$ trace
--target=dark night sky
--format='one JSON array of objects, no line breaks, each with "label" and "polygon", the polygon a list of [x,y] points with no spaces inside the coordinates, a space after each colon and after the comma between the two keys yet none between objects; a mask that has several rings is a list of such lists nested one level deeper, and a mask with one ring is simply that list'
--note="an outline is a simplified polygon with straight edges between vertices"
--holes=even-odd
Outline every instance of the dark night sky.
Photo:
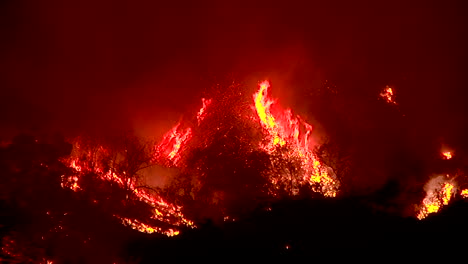
[{"label": "dark night sky", "polygon": [[[466,106],[467,16],[463,1],[303,1],[309,4],[292,1],[270,1],[254,4],[237,1],[195,1],[191,2],[171,1],[39,1],[34,2],[6,0],[1,3],[0,82],[1,88],[0,125],[5,136],[21,131],[59,131],[66,134],[105,133],[123,129],[134,129],[141,134],[158,136],[188,110],[197,106],[204,89],[213,84],[215,79],[234,74],[241,80],[251,85],[267,77],[285,93],[284,102],[302,109],[310,103],[302,100],[301,92],[307,87],[317,87],[326,80],[335,84],[346,99],[350,117],[359,127],[380,118],[373,114],[371,102],[385,85],[392,85],[398,93],[399,110],[406,115],[412,125],[402,137],[417,149],[419,143],[440,141],[463,148],[467,147],[465,114]],[[371,132],[358,129],[347,140],[361,140]],[[324,125],[333,130],[333,120]]]}]

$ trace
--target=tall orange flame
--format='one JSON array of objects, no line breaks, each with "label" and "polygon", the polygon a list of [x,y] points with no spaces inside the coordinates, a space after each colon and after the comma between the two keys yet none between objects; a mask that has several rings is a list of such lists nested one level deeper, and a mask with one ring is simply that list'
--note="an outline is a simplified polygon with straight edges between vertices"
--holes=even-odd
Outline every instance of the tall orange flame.
[{"label": "tall orange flame", "polygon": [[[332,169],[321,163],[313,153],[310,137],[312,133],[312,126],[303,120],[298,116],[293,116],[291,109],[282,110],[277,104],[276,100],[269,97],[268,90],[271,84],[265,80],[259,84],[259,89],[253,96],[255,110],[262,126],[268,133],[270,141],[265,145],[261,146],[266,152],[273,153],[279,147],[287,147],[289,150],[285,155],[289,157],[294,157],[300,159],[304,173],[297,180],[299,186],[307,183],[314,186],[319,185],[319,188],[314,188],[314,190],[320,192],[326,196],[335,197],[339,187],[339,183]],[[272,177],[272,182],[275,186],[277,182],[283,180]],[[277,107],[277,111],[273,114],[273,107]]]}]

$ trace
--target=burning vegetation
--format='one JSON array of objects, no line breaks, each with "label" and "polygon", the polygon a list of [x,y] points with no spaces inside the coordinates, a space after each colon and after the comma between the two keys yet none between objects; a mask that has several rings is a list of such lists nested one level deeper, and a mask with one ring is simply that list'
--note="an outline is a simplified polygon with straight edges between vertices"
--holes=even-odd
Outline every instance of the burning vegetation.
[{"label": "burning vegetation", "polygon": [[[62,138],[41,139],[25,136],[17,137],[13,142],[2,147],[2,162],[4,194],[13,205],[5,204],[6,208],[17,206],[30,215],[20,216],[40,222],[39,228],[29,235],[13,231],[3,237],[2,245],[3,259],[22,262],[52,263],[54,259],[66,261],[78,243],[81,255],[93,254],[93,248],[109,230],[117,230],[128,237],[134,236],[129,229],[162,237],[174,237],[204,226],[207,219],[219,225],[240,222],[260,208],[261,214],[272,214],[286,210],[276,205],[284,201],[298,199],[336,200],[340,201],[342,183],[338,175],[349,168],[334,166],[340,157],[327,154],[328,143],[322,145],[314,135],[314,126],[290,109],[284,109],[270,94],[271,85],[269,81],[261,81],[253,95],[240,85],[233,83],[226,89],[214,89],[209,99],[202,98],[201,108],[191,117],[184,117],[156,143],[127,134],[115,140],[117,144],[84,137],[66,140]],[[468,198],[468,189],[462,172],[453,176],[449,174],[432,178],[424,185],[425,197],[412,216],[421,220],[438,212],[455,198]],[[163,186],[149,186],[143,175],[154,166],[174,169],[170,182]],[[94,226],[91,220],[79,224],[81,229],[75,230],[78,216],[90,213],[103,221]],[[388,103],[396,105],[392,88],[388,87],[379,95]],[[104,250],[95,258],[116,261],[121,257]],[[281,241],[281,248],[291,251],[296,247],[293,243]],[[445,161],[453,159],[453,152],[445,151],[441,154]],[[59,245],[64,238],[73,241],[64,248]],[[117,239],[113,248],[121,246],[123,242]],[[90,226],[103,230],[90,232]],[[30,253],[27,248],[42,249]]]}]

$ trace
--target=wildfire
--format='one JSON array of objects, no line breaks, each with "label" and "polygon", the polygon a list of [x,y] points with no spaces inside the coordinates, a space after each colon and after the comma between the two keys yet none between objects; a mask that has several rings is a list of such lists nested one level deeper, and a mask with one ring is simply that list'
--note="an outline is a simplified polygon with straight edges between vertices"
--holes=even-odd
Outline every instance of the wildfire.
[{"label": "wildfire", "polygon": [[392,88],[391,88],[387,85],[384,90],[384,91],[380,93],[380,96],[385,99],[388,103],[395,104],[397,103],[394,100],[394,92]]},{"label": "wildfire", "polygon": [[162,230],[162,228],[151,226],[143,223],[135,219],[126,218],[115,216],[116,217],[120,219],[124,225],[129,226],[133,229],[138,231],[141,232],[150,234],[155,233],[160,233],[168,236],[169,237],[175,236],[179,234],[181,232],[176,230],[170,229],[166,230]]},{"label": "wildfire", "polygon": [[284,140],[280,141],[278,133],[279,132],[277,128],[278,126],[273,116],[270,111],[270,107],[276,102],[268,97],[268,88],[270,87],[270,83],[265,80],[259,84],[259,91],[256,93],[254,95],[255,108],[258,116],[260,119],[262,125],[269,131],[273,134],[273,141],[274,145],[278,144],[283,145],[285,144]]},{"label": "wildfire", "polygon": [[[270,85],[269,81],[264,81],[259,84],[259,89],[253,96],[255,110],[262,126],[266,130],[269,137],[269,142],[265,145],[261,146],[264,150],[271,154],[278,150],[277,147],[286,147],[288,151],[281,156],[286,159],[299,159],[302,170],[302,174],[296,175],[296,186],[292,189],[297,189],[298,187],[307,183],[313,186],[314,191],[320,192],[326,196],[335,197],[339,186],[339,183],[334,174],[331,168],[327,167],[319,161],[317,157],[313,154],[310,137],[312,133],[312,126],[298,116],[293,116],[291,109],[282,110],[277,104],[276,100],[269,97],[268,92]],[[284,177],[288,178],[287,174],[282,177],[271,177],[272,183],[276,184],[280,181],[287,181]],[[293,190],[293,194],[297,193]]]},{"label": "wildfire", "polygon": [[163,139],[160,144],[156,147],[156,151],[157,159],[163,160],[166,159],[175,166],[181,158],[180,153],[181,147],[191,138],[192,132],[191,128],[181,129],[180,127],[181,123],[180,122],[175,126],[168,132],[164,135]]},{"label": "wildfire", "polygon": [[[125,172],[121,175],[117,174],[111,167],[107,171],[101,167],[98,166],[92,167],[86,167],[85,163],[80,161],[75,157],[73,157],[69,160],[63,160],[67,163],[69,167],[75,169],[76,174],[66,177],[62,175],[62,187],[71,189],[74,191],[83,190],[78,184],[81,175],[91,172],[99,176],[101,180],[107,181],[115,183],[121,188],[128,190],[132,194],[140,201],[150,205],[154,210],[151,219],[167,223],[174,226],[183,226],[194,227],[194,223],[191,221],[185,218],[181,211],[181,207],[168,203],[161,197],[155,193],[150,193],[142,189],[137,187],[136,182],[130,177],[126,177]],[[140,231],[143,230],[156,232],[168,235],[177,235],[179,231],[170,229],[168,230],[164,230],[158,227],[153,227],[135,220],[128,220],[127,223],[133,222],[132,227],[133,228]],[[94,153],[92,156],[90,152],[88,152],[88,162],[97,166],[98,163],[95,159],[99,154]],[[79,151],[79,144],[77,141],[74,147],[75,152]],[[98,149],[102,152],[106,152],[105,148],[101,146]]]},{"label": "wildfire", "polygon": [[78,183],[79,178],[76,176],[71,176],[67,177],[64,175],[62,175],[61,178],[62,178],[61,187],[64,188],[66,187],[74,191],[77,191],[81,189]]},{"label": "wildfire", "polygon": [[461,191],[460,194],[463,198],[468,198],[468,189],[465,189]]},{"label": "wildfire", "polygon": [[456,190],[455,184],[446,177],[441,176],[431,179],[426,185],[426,196],[423,201],[422,207],[418,213],[417,218],[421,220],[425,218],[430,214],[438,212],[443,205],[448,205]]},{"label": "wildfire", "polygon": [[[257,147],[270,155],[273,168],[266,176],[273,185],[274,190],[270,192],[274,197],[281,188],[285,188],[295,196],[301,186],[308,186],[313,190],[329,197],[335,197],[339,187],[339,183],[333,170],[320,162],[319,158],[313,153],[313,146],[311,138],[313,128],[299,116],[294,114],[290,109],[281,109],[276,100],[271,98],[268,93],[270,86],[269,81],[264,81],[259,84],[259,89],[253,96],[254,104],[253,109],[257,116],[261,126],[266,131],[264,141]],[[136,181],[122,169],[117,170],[118,165],[105,160],[113,152],[101,146],[93,146],[93,151],[84,148],[80,149],[80,142],[75,142],[72,157],[64,161],[69,167],[74,169],[72,176],[62,176],[62,187],[77,191],[82,190],[79,184],[81,176],[90,173],[97,175],[99,179],[117,184],[121,188],[127,190],[133,197],[151,206],[153,210],[152,218],[145,221],[126,216],[116,216],[126,225],[141,232],[152,233],[161,233],[170,236],[177,235],[180,231],[175,227],[195,227],[194,223],[186,218],[182,213],[181,207],[168,202],[156,192],[149,192],[145,189],[138,187]],[[197,127],[183,127],[182,120],[164,135],[160,143],[154,147],[154,152],[151,162],[171,167],[181,167],[185,151],[189,151],[187,145]],[[213,100],[203,98],[201,107],[197,113],[196,118],[198,126],[203,122],[208,114],[208,109],[212,108]],[[173,226],[169,229],[151,225],[148,222],[161,222]]]},{"label": "wildfire", "polygon": [[[189,127],[185,129],[181,128],[181,122],[179,122],[170,130],[164,135],[162,140],[156,147],[155,156],[155,160],[167,165],[172,166],[177,166],[182,157],[181,156],[181,150],[186,143],[191,139],[192,135],[192,128]],[[207,108],[212,104],[212,99],[208,99],[202,98],[202,106],[197,113],[196,119],[197,117],[198,126],[203,121],[207,114]]]},{"label": "wildfire", "polygon": [[212,99],[208,99],[202,98],[202,108],[198,111],[197,116],[198,125],[200,125],[201,121],[205,118],[207,109],[210,104],[212,103]]}]

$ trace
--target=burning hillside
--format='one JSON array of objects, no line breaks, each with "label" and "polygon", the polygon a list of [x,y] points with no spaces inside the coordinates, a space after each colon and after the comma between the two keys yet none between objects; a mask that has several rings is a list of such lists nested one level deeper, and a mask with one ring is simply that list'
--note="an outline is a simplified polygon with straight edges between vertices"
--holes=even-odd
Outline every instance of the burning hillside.
[{"label": "burning hillside", "polygon": [[222,260],[254,255],[267,259],[301,255],[308,260],[345,253],[377,252],[391,255],[410,252],[419,258],[429,251],[463,255],[464,238],[468,236],[468,146],[467,98],[468,16],[463,1],[307,1],[254,3],[250,1],[136,1],[2,1],[0,12],[2,39],[0,46],[0,206],[0,263],[105,263],[114,264],[180,262],[179,256],[205,261],[223,253]]},{"label": "burning hillside", "polygon": [[[37,180],[46,181],[50,187],[51,201],[43,201],[33,206],[35,217],[48,224],[34,232],[33,239],[38,241],[39,248],[51,248],[58,251],[58,246],[52,242],[67,237],[79,244],[82,254],[90,254],[91,250],[88,245],[100,240],[88,231],[74,232],[74,222],[86,211],[95,211],[97,216],[110,222],[119,230],[133,229],[144,234],[152,234],[157,238],[189,235],[197,229],[206,230],[206,221],[214,222],[216,226],[243,225],[250,215],[257,214],[261,217],[271,217],[282,211],[289,211],[281,206],[285,201],[306,199],[315,202],[303,204],[319,212],[324,208],[316,208],[314,203],[340,208],[349,206],[347,213],[370,217],[361,206],[362,202],[348,204],[345,199],[356,199],[340,193],[340,167],[333,168],[323,160],[336,164],[337,155],[326,157],[332,151],[314,137],[314,126],[290,109],[285,109],[270,95],[271,85],[269,81],[261,81],[253,94],[239,84],[232,84],[223,90],[216,89],[209,99],[202,98],[201,108],[191,116],[183,118],[165,134],[159,142],[153,142],[127,134],[117,140],[119,144],[111,144],[91,138],[82,137],[74,138],[69,144],[60,139],[37,139],[26,137],[5,145],[2,167],[10,178],[7,186],[16,186],[11,190],[22,190],[15,179],[41,176]],[[411,218],[421,220],[435,214],[454,200],[459,201],[467,196],[467,182],[463,173],[459,171],[429,179],[423,188],[427,196],[418,204],[406,203],[405,208],[415,208]],[[68,256],[40,251],[26,254],[20,253],[28,247],[35,248],[25,242],[28,238],[13,232],[4,237],[2,250],[7,259],[49,263],[48,257],[64,260]],[[170,180],[165,186],[151,186],[146,183],[144,175],[149,173],[148,169],[155,167],[174,169]],[[381,95],[389,105],[396,105],[391,88],[387,87]],[[443,162],[454,162],[457,158],[452,151],[444,150],[439,158]],[[323,223],[311,216],[307,216],[315,225],[336,228],[334,221]],[[83,212],[77,213],[75,208],[58,204],[52,201],[63,200],[71,205],[83,207]],[[299,246],[282,238],[274,244],[286,243],[286,250]],[[371,200],[371,206],[384,213],[389,209]],[[24,189],[25,193],[42,193],[37,187],[46,183]],[[318,232],[315,227],[310,227],[306,232]],[[414,226],[414,222],[408,220],[407,226]]]},{"label": "burning hillside", "polygon": [[[181,228],[196,227],[196,223],[208,218],[217,221],[235,219],[250,212],[260,205],[266,206],[270,203],[286,197],[302,196],[313,193],[326,197],[336,197],[340,187],[340,183],[334,169],[324,164],[317,150],[321,145],[313,139],[313,127],[290,109],[284,109],[269,95],[270,81],[261,81],[250,99],[241,86],[234,84],[224,91],[215,93],[211,99],[202,98],[202,105],[196,115],[181,120],[163,136],[162,140],[153,146],[134,138],[126,142],[123,149],[107,149],[102,146],[90,144],[83,146],[83,141],[75,140],[73,153],[70,158],[64,160],[65,164],[74,170],[70,175],[62,175],[61,186],[76,191],[82,190],[80,182],[90,177],[124,190],[125,196],[120,203],[130,200],[140,202],[149,206],[150,215],[144,218],[114,212],[114,216],[127,225],[141,232],[151,233],[155,232],[172,236],[180,233]],[[425,188],[426,196],[414,214],[417,218],[422,219],[446,205],[459,189],[454,176],[431,178]],[[160,166],[178,169],[168,186],[155,188],[148,187],[141,179],[141,171],[150,166]],[[393,89],[387,86],[380,95],[387,103],[396,105]],[[452,157],[451,152],[447,151],[441,153],[446,161]],[[462,197],[465,191],[460,189],[459,193]]]}]

